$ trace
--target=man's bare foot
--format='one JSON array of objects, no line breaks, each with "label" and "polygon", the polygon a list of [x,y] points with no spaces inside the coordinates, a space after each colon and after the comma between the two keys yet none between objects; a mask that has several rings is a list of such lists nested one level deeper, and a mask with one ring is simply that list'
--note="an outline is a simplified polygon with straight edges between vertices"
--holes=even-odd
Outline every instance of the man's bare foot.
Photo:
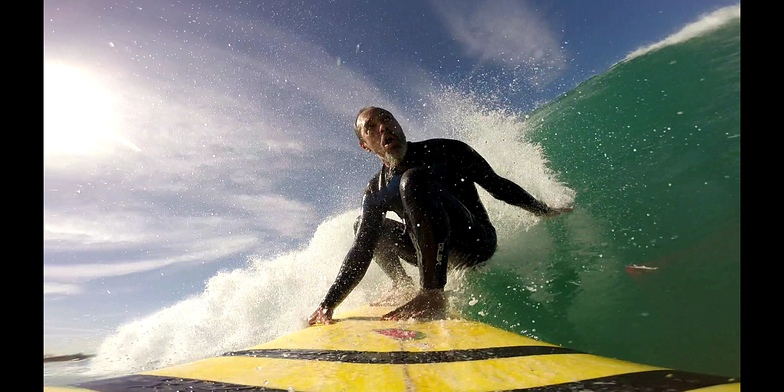
[{"label": "man's bare foot", "polygon": [[410,281],[405,283],[395,284],[384,294],[378,299],[370,303],[371,306],[396,306],[411,300],[416,294],[416,289]]},{"label": "man's bare foot", "polygon": [[381,317],[381,320],[405,320],[409,319],[424,320],[446,319],[446,309],[447,303],[444,291],[436,289],[437,290],[421,290],[415,297],[405,304]]}]

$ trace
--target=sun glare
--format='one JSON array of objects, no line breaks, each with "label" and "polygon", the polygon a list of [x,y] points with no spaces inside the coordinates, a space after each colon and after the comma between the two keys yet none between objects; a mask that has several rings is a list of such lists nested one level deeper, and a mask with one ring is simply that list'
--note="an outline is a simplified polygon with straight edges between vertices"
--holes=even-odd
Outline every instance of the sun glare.
[{"label": "sun glare", "polygon": [[55,63],[44,63],[44,155],[71,154],[94,154],[100,152],[107,139],[111,137],[117,116],[114,111],[112,94],[87,72],[71,66]]}]

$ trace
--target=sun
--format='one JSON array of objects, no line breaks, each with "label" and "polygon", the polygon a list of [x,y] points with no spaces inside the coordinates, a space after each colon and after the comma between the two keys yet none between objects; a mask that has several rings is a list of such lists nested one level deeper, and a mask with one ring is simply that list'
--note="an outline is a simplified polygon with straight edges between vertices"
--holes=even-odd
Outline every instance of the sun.
[{"label": "sun", "polygon": [[116,116],[114,106],[114,98],[109,90],[88,72],[79,68],[59,63],[44,63],[44,154],[47,156],[65,154],[85,155],[99,153],[105,146],[107,139],[111,139],[116,125]]}]

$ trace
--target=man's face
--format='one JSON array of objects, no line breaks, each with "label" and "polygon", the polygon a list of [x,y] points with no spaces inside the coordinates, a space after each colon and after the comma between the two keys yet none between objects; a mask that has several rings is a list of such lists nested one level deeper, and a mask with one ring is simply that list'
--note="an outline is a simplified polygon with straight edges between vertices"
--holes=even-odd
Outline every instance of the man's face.
[{"label": "man's face", "polygon": [[388,166],[395,166],[401,162],[405,155],[407,145],[405,135],[400,125],[391,113],[383,109],[376,108],[367,110],[360,115],[357,120],[357,126],[360,132],[361,139],[359,143],[363,149],[373,152],[380,157],[383,162]]}]

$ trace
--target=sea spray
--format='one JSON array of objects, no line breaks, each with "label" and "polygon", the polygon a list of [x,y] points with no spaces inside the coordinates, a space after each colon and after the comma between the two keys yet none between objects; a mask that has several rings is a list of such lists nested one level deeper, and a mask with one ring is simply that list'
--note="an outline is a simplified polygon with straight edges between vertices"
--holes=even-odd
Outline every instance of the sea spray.
[{"label": "sea spray", "polygon": [[[259,344],[304,327],[306,319],[315,309],[332,282],[353,238],[352,227],[359,210],[347,212],[326,220],[319,226],[310,242],[304,248],[268,259],[252,258],[245,267],[219,273],[207,282],[204,292],[121,327],[101,344],[92,363],[91,374],[119,375],[192,361]],[[364,280],[344,302],[343,306],[351,307],[366,303],[387,284],[378,268],[371,268]]]},{"label": "sea spray", "polygon": [[[447,137],[465,141],[483,156],[498,174],[520,185],[535,197],[553,207],[569,206],[573,201],[576,193],[569,186],[558,180],[558,168],[552,168],[544,150],[539,145],[528,140],[527,135],[528,126],[525,113],[505,107],[489,98],[460,92],[447,88],[442,94],[433,98],[432,111],[424,121],[422,133],[429,137]],[[497,230],[501,247],[519,233],[541,221],[541,219],[518,207],[512,206],[494,198],[478,186],[480,195]]]}]

